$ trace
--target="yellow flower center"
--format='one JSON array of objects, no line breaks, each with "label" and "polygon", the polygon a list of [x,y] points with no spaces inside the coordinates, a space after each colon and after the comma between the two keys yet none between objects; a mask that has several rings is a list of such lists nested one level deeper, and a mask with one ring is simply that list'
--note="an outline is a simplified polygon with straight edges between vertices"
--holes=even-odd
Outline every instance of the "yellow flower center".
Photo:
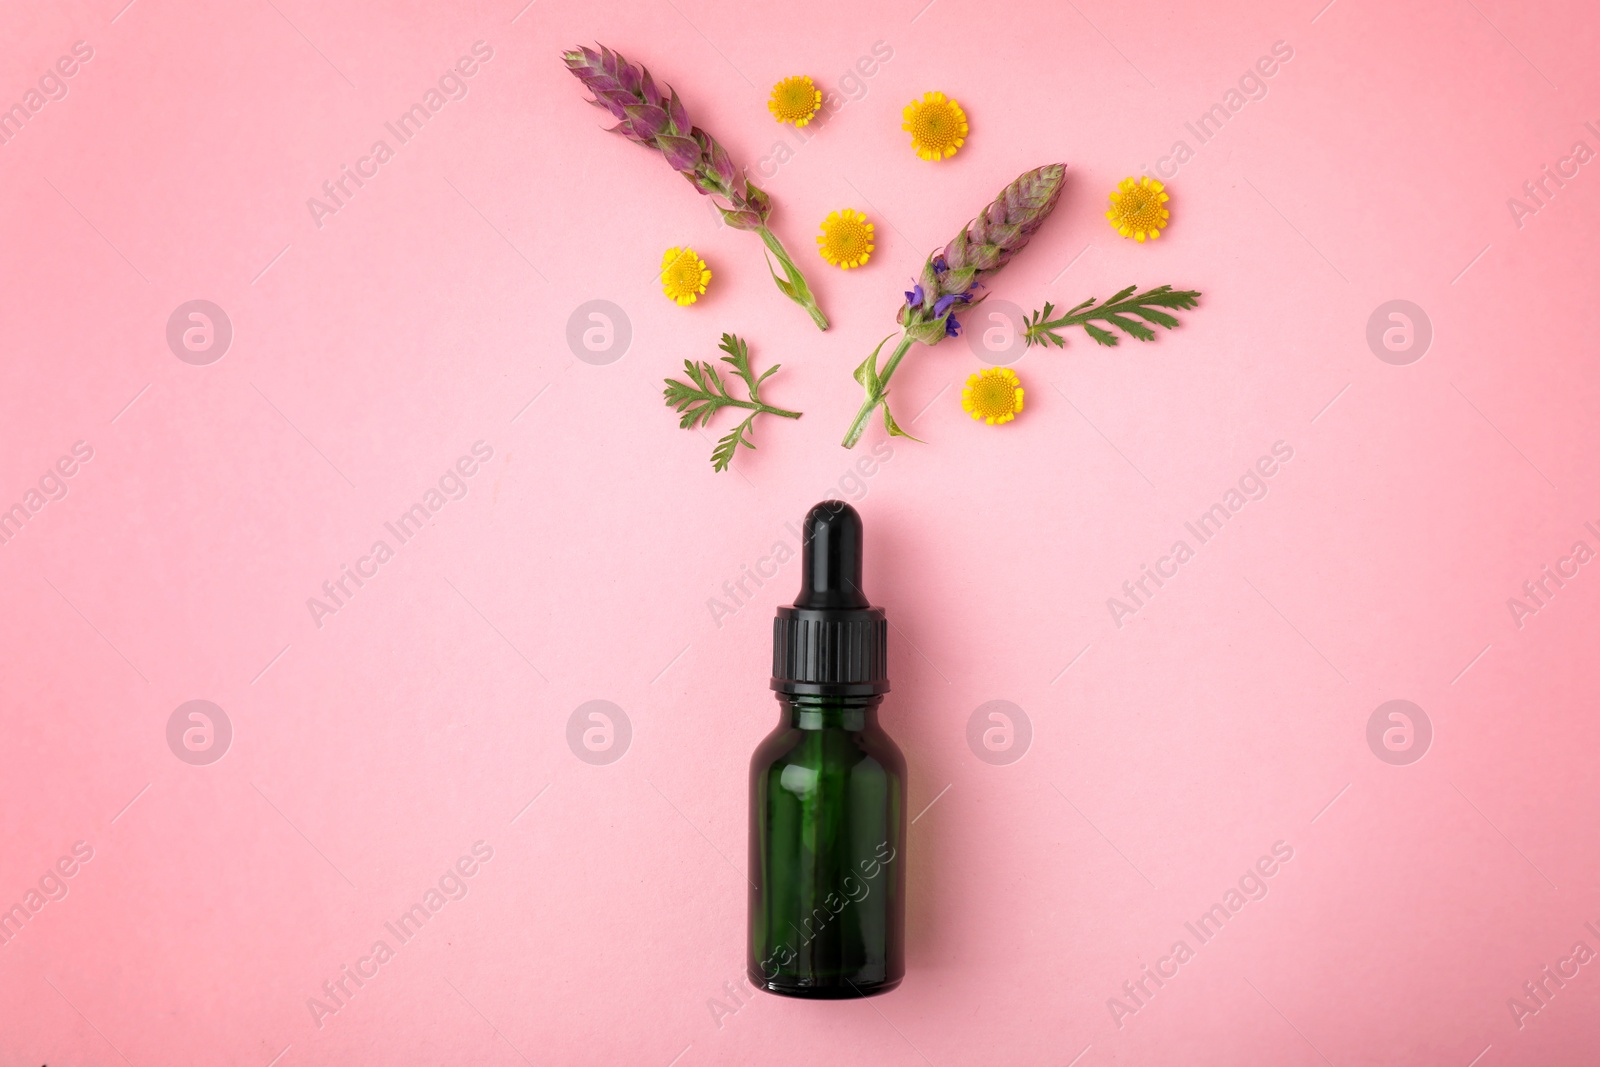
[{"label": "yellow flower center", "polygon": [[973,390],[972,399],[974,412],[985,417],[997,417],[1012,412],[1015,388],[1003,379],[985,377]]},{"label": "yellow flower center", "polygon": [[1143,187],[1136,187],[1124,196],[1121,206],[1121,213],[1127,221],[1139,228],[1148,228],[1155,225],[1159,220],[1160,202],[1156,194]]},{"label": "yellow flower center", "polygon": [[920,109],[913,121],[913,136],[930,146],[944,146],[953,139],[954,119],[948,108],[942,107],[931,106]]}]

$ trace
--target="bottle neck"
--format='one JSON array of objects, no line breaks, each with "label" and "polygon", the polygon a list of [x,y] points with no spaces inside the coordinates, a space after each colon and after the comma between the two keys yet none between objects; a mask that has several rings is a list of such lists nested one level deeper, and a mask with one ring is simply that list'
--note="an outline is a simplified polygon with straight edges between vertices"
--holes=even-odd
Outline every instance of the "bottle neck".
[{"label": "bottle neck", "polygon": [[806,730],[839,729],[856,732],[878,726],[878,710],[884,697],[880,695],[854,697],[778,694],[777,699],[786,724],[793,728]]}]

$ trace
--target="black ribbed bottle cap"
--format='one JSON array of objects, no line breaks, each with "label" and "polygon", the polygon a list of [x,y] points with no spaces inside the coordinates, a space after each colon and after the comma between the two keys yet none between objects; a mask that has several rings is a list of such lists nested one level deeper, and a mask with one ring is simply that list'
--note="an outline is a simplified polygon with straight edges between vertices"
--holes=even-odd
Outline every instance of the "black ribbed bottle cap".
[{"label": "black ribbed bottle cap", "polygon": [[862,589],[863,528],[860,516],[850,504],[834,500],[815,505],[806,516],[803,531],[801,591],[793,606],[779,607],[774,621],[772,689],[781,693],[807,695],[863,696],[887,693],[887,624],[883,609],[871,607]]}]

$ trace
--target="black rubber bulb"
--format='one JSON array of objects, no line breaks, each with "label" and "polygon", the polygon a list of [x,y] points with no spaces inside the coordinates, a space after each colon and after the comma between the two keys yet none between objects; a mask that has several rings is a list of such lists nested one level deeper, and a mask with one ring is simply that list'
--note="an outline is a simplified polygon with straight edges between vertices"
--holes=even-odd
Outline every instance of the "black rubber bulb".
[{"label": "black rubber bulb", "polygon": [[803,529],[802,588],[793,606],[804,609],[864,609],[870,606],[862,588],[864,534],[862,520],[855,509],[843,501],[827,501],[812,508],[806,516]]}]

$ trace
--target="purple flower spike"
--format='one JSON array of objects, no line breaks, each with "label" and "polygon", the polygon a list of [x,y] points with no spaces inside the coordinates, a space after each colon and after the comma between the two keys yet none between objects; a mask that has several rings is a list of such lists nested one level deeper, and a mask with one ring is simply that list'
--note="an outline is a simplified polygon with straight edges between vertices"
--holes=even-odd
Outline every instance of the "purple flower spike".
[{"label": "purple flower spike", "polygon": [[827,329],[827,321],[799,268],[768,227],[773,205],[767,194],[746,180],[721,144],[690,122],[686,109],[672,87],[658,85],[647,71],[611,49],[583,47],[561,53],[566,68],[593,94],[592,103],[607,110],[620,122],[610,129],[658,153],[704,195],[719,197],[727,204],[715,202],[728,226],[758,233],[783,270],[783,277],[776,280],[781,291],[803,307],[820,329]]},{"label": "purple flower spike", "polygon": [[979,293],[983,280],[1020,251],[1054,209],[1064,184],[1065,164],[1052,164],[1027,171],[1011,183],[946,245],[927,257],[915,290],[906,294],[907,303],[898,310],[897,321],[905,329],[898,345],[880,367],[876,349],[853,375],[866,391],[864,401],[842,442],[847,449],[858,442],[874,412],[881,407],[885,426],[890,436],[907,436],[889,414],[887,398],[890,380],[913,344],[932,345],[961,333],[962,325],[954,314],[956,308],[971,309],[983,298]]}]

